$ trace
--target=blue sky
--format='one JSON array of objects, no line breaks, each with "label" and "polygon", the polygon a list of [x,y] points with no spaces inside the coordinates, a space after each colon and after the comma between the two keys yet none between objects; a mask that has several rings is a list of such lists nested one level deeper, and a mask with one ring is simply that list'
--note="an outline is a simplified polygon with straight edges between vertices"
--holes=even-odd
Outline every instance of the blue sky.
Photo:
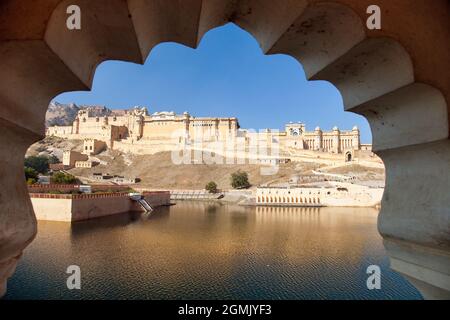
[{"label": "blue sky", "polygon": [[255,39],[247,32],[232,24],[209,31],[205,36],[196,50],[174,43],[162,43],[154,48],[143,66],[135,64],[116,61],[108,61],[101,64],[95,74],[92,90],[88,92],[71,92],[58,95],[55,100],[62,103],[91,104],[104,105],[111,108],[129,108],[136,105],[148,107],[149,112],[162,111],[189,112],[194,116],[238,116],[241,127],[258,130],[265,128],[282,129],[287,122],[304,122],[310,131],[318,126],[327,131],[336,125],[343,129],[350,129],[356,124],[361,130],[362,142],[371,143],[371,134],[367,121],[361,116],[343,111],[342,99],[337,89],[326,81],[307,81],[300,63],[292,57],[285,55],[264,56]]}]

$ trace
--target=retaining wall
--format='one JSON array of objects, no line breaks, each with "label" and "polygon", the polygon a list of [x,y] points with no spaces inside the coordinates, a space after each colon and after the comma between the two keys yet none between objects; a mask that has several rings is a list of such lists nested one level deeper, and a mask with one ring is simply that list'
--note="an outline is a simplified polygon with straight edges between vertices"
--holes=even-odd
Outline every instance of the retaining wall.
[{"label": "retaining wall", "polygon": [[[79,195],[38,194],[30,194],[30,196],[36,216],[38,220],[65,221],[77,221],[91,219],[104,216],[133,211],[144,211],[137,202],[130,199],[128,193],[81,194]],[[152,207],[156,207],[170,204],[170,192],[161,191],[159,192],[144,192],[144,197]]]}]

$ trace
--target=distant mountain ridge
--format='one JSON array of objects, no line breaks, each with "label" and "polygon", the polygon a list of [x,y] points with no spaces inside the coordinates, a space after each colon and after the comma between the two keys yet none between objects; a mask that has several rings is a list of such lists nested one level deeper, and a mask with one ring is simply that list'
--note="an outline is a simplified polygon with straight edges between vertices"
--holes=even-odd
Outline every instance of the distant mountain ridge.
[{"label": "distant mountain ridge", "polygon": [[52,101],[49,106],[46,115],[46,127],[55,126],[64,126],[71,125],[77,116],[79,110],[89,110],[93,116],[109,116],[115,112],[105,106],[95,105],[77,105],[73,103],[68,104],[64,104],[54,101]]}]

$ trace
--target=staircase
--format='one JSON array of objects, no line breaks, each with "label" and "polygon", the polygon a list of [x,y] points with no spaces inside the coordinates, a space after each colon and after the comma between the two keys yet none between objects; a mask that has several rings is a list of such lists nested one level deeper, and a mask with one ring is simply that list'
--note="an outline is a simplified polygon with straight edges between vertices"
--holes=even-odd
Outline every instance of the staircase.
[{"label": "staircase", "polygon": [[151,206],[140,193],[130,193],[129,196],[131,200],[138,202],[141,207],[143,208],[146,213],[152,212],[153,210],[153,208]]}]

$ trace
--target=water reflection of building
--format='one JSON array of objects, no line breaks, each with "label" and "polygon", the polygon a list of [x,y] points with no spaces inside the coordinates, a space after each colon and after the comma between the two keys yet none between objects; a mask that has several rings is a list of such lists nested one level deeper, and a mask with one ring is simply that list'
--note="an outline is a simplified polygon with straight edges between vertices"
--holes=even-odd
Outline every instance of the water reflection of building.
[{"label": "water reflection of building", "polygon": [[[184,294],[187,299],[192,286],[207,288],[204,294],[211,294],[215,290],[224,295],[235,283],[229,280],[238,277],[259,277],[261,272],[270,272],[267,275],[273,283],[282,286],[283,280],[293,277],[299,281],[321,281],[322,277],[334,282],[333,277],[356,272],[369,255],[382,252],[381,239],[376,230],[377,210],[370,208],[325,208],[245,207],[234,205],[219,205],[209,202],[180,202],[173,206],[156,211],[155,218],[147,220],[139,219],[137,215],[118,215],[80,223],[73,226],[63,223],[40,221],[38,235],[25,256],[26,265],[56,274],[75,261],[90,278],[100,283],[117,283],[117,288],[136,298],[174,298],[176,293]],[[85,292],[87,296],[100,293],[104,289],[100,287],[93,293]],[[105,276],[104,266],[108,264],[108,271]],[[157,218],[162,213],[163,219]]]},{"label": "water reflection of building", "polygon": [[261,206],[257,206],[255,214],[256,218],[256,221],[260,222],[273,221],[285,221],[300,222],[305,220],[314,221],[319,221],[319,216],[322,208],[316,207],[308,207],[304,208],[296,207],[277,207]]}]

